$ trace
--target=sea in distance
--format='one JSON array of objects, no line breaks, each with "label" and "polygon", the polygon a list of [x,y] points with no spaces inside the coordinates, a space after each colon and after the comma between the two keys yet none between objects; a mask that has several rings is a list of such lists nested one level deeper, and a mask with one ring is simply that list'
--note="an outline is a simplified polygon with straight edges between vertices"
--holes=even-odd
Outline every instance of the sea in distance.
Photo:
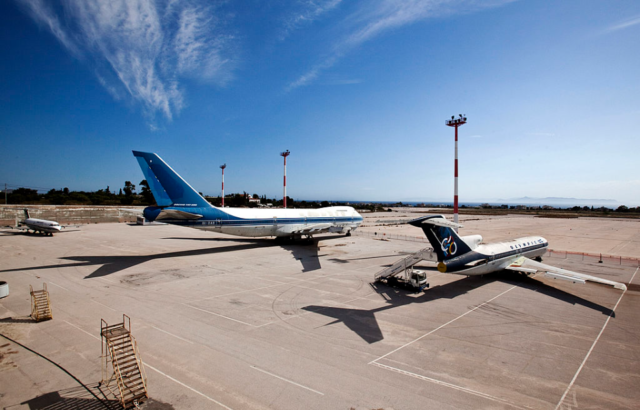
[{"label": "sea in distance", "polygon": [[[614,201],[600,201],[578,200],[574,202],[561,202],[547,201],[549,202],[521,201],[507,200],[503,201],[463,202],[459,202],[459,207],[479,207],[486,204],[493,206],[499,207],[503,205],[514,206],[523,205],[529,207],[541,207],[545,205],[551,206],[558,209],[568,209],[577,206],[583,207],[586,206],[595,208],[599,208],[603,207],[611,209],[615,209],[624,204]],[[453,207],[453,201],[377,201],[355,200],[333,200],[328,202],[337,203],[366,204],[396,205],[401,202],[403,206],[409,206],[414,207],[418,205],[429,207]]]}]

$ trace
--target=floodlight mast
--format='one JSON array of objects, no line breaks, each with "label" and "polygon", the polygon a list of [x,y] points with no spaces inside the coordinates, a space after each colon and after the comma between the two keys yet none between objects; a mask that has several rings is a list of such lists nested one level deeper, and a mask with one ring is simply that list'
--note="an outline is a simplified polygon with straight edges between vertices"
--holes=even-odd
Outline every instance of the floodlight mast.
[{"label": "floodlight mast", "polygon": [[[459,114],[459,118],[455,118],[455,116],[452,116],[451,119],[446,121],[446,125],[455,128],[455,151],[454,174],[454,222],[458,223],[459,218],[458,217],[458,127],[466,123],[467,120],[466,115]],[[456,230],[457,233],[457,227]]]},{"label": "floodlight mast", "polygon": [[289,150],[284,151],[286,152],[281,152],[280,155],[285,158],[284,159],[284,175],[283,196],[283,207],[286,208],[287,206],[286,182],[286,166],[287,158],[290,154]]},{"label": "floodlight mast", "polygon": [[224,191],[224,171],[226,167],[226,164],[224,164],[219,167],[222,169],[222,198],[221,207],[225,208],[224,207],[224,200],[225,196]]}]

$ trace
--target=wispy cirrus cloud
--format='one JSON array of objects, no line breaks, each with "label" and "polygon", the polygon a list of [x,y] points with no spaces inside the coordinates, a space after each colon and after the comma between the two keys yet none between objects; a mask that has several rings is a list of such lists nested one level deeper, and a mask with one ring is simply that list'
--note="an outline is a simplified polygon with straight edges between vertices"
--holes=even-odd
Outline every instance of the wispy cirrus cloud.
[{"label": "wispy cirrus cloud", "polygon": [[360,3],[359,7],[339,24],[344,34],[332,42],[330,50],[310,69],[287,86],[284,90],[289,91],[307,85],[316,80],[321,73],[334,65],[347,53],[365,43],[393,29],[427,19],[474,12],[483,9],[500,6],[518,0],[377,0],[367,0]]},{"label": "wispy cirrus cloud", "polygon": [[284,22],[284,26],[280,36],[280,40],[283,40],[287,37],[294,31],[299,29],[308,24],[321,18],[321,17],[339,6],[342,0],[300,0],[292,4],[292,10],[285,15]]},{"label": "wispy cirrus cloud", "polygon": [[94,68],[99,82],[117,100],[128,97],[142,106],[144,112],[153,122],[158,111],[169,121],[184,107],[184,91],[180,79],[187,77],[222,86],[231,79],[234,66],[234,37],[227,32],[219,16],[219,10],[205,1],[145,0],[113,0],[98,2],[89,2],[82,0],[65,0],[55,6],[45,0],[17,0],[38,24],[48,29],[69,52]]},{"label": "wispy cirrus cloud", "polygon": [[616,23],[610,26],[603,30],[603,34],[617,31],[629,28],[634,26],[640,24],[640,15],[635,16]]}]

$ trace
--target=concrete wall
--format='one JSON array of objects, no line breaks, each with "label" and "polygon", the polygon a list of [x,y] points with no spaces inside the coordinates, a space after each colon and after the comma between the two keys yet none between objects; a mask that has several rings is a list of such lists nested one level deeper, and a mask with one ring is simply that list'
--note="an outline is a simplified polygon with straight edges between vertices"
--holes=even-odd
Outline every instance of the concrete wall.
[{"label": "concrete wall", "polygon": [[45,205],[4,205],[0,207],[0,226],[15,226],[16,221],[25,219],[23,209],[28,209],[31,217],[36,218],[56,221],[63,225],[95,223],[132,222],[136,222],[136,217],[141,214],[144,207],[136,206],[82,206],[84,205],[77,206],[71,205],[67,206]]}]

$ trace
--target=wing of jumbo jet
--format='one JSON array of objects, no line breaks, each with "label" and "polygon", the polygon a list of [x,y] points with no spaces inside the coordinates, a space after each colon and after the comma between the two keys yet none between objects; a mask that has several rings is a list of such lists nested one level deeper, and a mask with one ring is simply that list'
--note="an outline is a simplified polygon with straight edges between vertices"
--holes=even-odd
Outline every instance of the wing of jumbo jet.
[{"label": "wing of jumbo jet", "polygon": [[521,257],[505,269],[510,270],[528,273],[545,272],[545,276],[555,279],[570,281],[576,283],[585,284],[587,281],[612,286],[617,289],[625,290],[627,289],[625,284],[608,280],[593,276],[579,273],[564,269],[555,267],[531,260],[531,259],[525,257]]},{"label": "wing of jumbo jet", "polygon": [[300,229],[293,232],[293,233],[306,235],[309,234],[314,234],[327,232],[332,225],[331,223],[318,223],[320,224],[308,225],[303,228],[305,229]]},{"label": "wing of jumbo jet", "polygon": [[203,217],[203,215],[192,213],[174,209],[163,209],[156,218],[156,220],[172,219],[185,220],[194,220],[199,219]]}]

